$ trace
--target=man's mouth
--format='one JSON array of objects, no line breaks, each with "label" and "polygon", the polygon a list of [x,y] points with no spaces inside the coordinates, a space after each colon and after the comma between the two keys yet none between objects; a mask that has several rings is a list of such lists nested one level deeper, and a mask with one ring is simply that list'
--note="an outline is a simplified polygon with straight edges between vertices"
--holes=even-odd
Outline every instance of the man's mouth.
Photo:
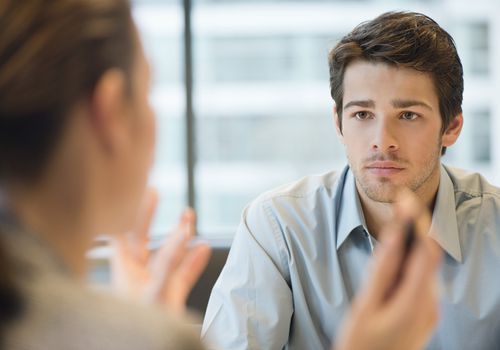
[{"label": "man's mouth", "polygon": [[375,161],[366,165],[365,168],[371,173],[378,176],[390,176],[398,174],[406,168],[399,163],[392,161]]}]

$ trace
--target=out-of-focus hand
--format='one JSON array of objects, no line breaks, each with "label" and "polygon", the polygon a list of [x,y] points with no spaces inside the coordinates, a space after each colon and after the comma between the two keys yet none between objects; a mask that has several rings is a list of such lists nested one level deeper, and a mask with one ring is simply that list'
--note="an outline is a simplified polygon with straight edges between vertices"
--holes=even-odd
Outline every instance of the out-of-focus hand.
[{"label": "out-of-focus hand", "polygon": [[149,247],[149,231],[153,215],[156,209],[158,198],[156,191],[150,189],[146,193],[137,224],[132,232],[113,238],[114,253],[111,262],[113,283],[119,292],[136,298],[161,304],[176,312],[183,312],[190,292],[196,282],[207,265],[211,251],[207,243],[194,242],[196,216],[193,210],[189,208],[183,212],[176,227],[168,236],[164,244],[155,252],[151,253]]},{"label": "out-of-focus hand", "polygon": [[[413,194],[404,192],[395,207],[397,221],[388,226],[377,249],[369,276],[360,292],[356,297],[339,333],[338,340],[334,346],[334,350],[381,350],[420,349],[426,345],[438,320],[438,293],[436,272],[442,253],[438,245],[427,235],[430,225],[430,218],[427,210],[422,207]],[[414,219],[416,223],[416,241],[401,271],[400,269],[403,262],[404,241],[403,228],[410,219]]]}]

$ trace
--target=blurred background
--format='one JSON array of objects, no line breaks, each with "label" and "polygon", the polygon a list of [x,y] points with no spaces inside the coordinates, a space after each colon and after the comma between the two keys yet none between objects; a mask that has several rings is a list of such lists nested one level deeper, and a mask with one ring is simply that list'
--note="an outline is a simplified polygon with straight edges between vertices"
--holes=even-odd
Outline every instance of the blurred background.
[{"label": "blurred background", "polygon": [[465,71],[464,117],[465,125],[458,144],[449,149],[443,161],[448,164],[480,172],[496,185],[500,185],[500,142],[493,132],[500,129],[500,109],[495,108],[496,95],[500,90],[500,52],[500,27],[497,15],[500,11],[500,1],[432,0],[409,1],[357,0],[303,1],[265,0],[133,0],[134,12],[146,50],[154,69],[154,80],[151,98],[158,120],[158,138],[156,160],[150,181],[160,191],[160,204],[154,224],[154,233],[157,237],[166,234],[185,205],[193,205],[199,214],[198,233],[207,238],[230,240],[240,219],[241,211],[248,202],[262,192],[309,174],[342,168],[346,162],[343,150],[336,137],[332,119],[332,101],[329,94],[327,54],[340,38],[362,21],[371,19],[388,10],[408,10],[422,12],[432,17],[454,37]]}]

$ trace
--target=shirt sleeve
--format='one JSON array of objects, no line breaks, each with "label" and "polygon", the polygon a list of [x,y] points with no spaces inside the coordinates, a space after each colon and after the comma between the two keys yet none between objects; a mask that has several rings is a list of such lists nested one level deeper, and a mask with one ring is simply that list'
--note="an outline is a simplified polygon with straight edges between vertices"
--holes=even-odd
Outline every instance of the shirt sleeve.
[{"label": "shirt sleeve", "polygon": [[257,201],[244,211],[225,266],[212,291],[202,329],[202,337],[209,349],[281,349],[288,343],[291,319],[293,312],[292,294],[290,289],[286,246],[278,224],[266,202]]}]

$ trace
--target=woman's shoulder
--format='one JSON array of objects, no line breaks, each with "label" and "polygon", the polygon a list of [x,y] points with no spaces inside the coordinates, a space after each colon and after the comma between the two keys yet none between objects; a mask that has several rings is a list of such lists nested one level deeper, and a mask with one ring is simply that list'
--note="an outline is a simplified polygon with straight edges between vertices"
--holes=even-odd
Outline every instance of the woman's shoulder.
[{"label": "woman's shoulder", "polygon": [[119,298],[103,290],[97,290],[74,278],[47,246],[35,237],[13,226],[3,225],[0,236],[0,243],[7,254],[13,285],[21,300],[21,310],[15,318],[2,326],[3,347],[15,349],[125,349],[201,349],[199,335],[193,332],[194,327],[190,327],[186,321],[157,308]]},{"label": "woman's shoulder", "polygon": [[185,321],[152,307],[117,298],[104,292],[92,290],[72,280],[53,278],[38,279],[36,284],[21,291],[26,305],[20,318],[10,326],[5,338],[15,348],[31,349],[40,348],[61,349],[65,348],[80,349],[139,349],[201,349],[198,335],[192,331]]}]

